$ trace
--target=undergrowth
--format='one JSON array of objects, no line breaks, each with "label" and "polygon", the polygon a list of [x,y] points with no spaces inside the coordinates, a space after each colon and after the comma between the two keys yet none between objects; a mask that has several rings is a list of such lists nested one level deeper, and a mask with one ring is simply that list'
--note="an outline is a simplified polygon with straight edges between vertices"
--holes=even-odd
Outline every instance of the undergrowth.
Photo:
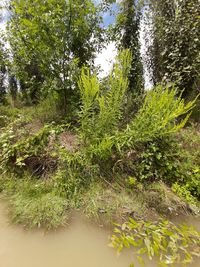
[{"label": "undergrowth", "polygon": [[4,198],[9,199],[9,207],[11,220],[15,223],[19,223],[29,228],[38,227],[49,229],[56,228],[67,224],[69,208],[69,203],[67,199],[62,197],[54,191],[54,185],[47,181],[43,181],[36,179],[31,179],[27,175],[20,179],[20,180],[13,177],[5,176],[0,178],[0,188],[1,194]]},{"label": "undergrowth", "polygon": [[[185,103],[174,86],[166,87],[159,85],[147,92],[143,103],[135,114],[127,117],[124,124],[125,105],[127,100],[128,76],[131,57],[130,51],[126,50],[119,53],[114,68],[104,84],[99,81],[95,73],[86,68],[82,70],[78,85],[80,90],[81,102],[80,110],[74,117],[78,117],[77,123],[69,124],[59,121],[59,117],[52,99],[48,99],[34,108],[27,109],[32,111],[27,114],[25,109],[10,112],[5,108],[1,108],[8,120],[1,124],[0,133],[0,189],[11,198],[13,220],[29,226],[45,226],[49,228],[63,224],[66,218],[66,211],[74,208],[79,209],[84,209],[85,213],[96,218],[103,217],[109,221],[124,219],[128,216],[140,216],[141,212],[150,209],[154,209],[160,214],[165,215],[170,211],[177,213],[179,208],[188,211],[199,205],[199,153],[194,149],[200,144],[199,132],[185,127],[196,100]],[[36,131],[30,131],[31,127],[38,118],[42,126]],[[71,150],[64,146],[60,141],[61,133],[70,145]],[[51,122],[57,119],[59,123]],[[48,125],[43,123],[49,121]]]},{"label": "undergrowth", "polygon": [[111,224],[115,221],[121,221],[125,220],[129,216],[141,216],[147,209],[142,193],[138,191],[132,192],[130,195],[124,188],[118,188],[113,185],[112,187],[106,186],[101,183],[94,183],[84,195],[84,212],[89,218],[94,219],[99,222],[103,222],[105,224]]},{"label": "undergrowth", "polygon": [[30,228],[37,227],[43,227],[49,229],[55,228],[66,225],[68,217],[67,211],[68,209],[68,201],[65,199],[55,195],[52,193],[41,194],[37,196],[31,196],[24,194],[17,193],[12,196],[10,203],[11,207],[10,212],[12,221],[15,223],[19,223],[25,226]]}]

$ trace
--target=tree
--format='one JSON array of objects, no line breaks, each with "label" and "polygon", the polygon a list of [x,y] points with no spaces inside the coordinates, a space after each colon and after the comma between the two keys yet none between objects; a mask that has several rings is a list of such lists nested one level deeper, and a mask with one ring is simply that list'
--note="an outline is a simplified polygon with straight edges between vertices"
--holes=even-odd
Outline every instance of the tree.
[{"label": "tree", "polygon": [[4,56],[3,47],[2,49],[2,45],[0,42],[0,104],[4,103],[5,102],[6,90],[4,82],[5,78],[6,70]]},{"label": "tree", "polygon": [[167,82],[171,81],[176,83],[181,91],[184,91],[182,96],[188,98],[197,93],[200,89],[200,52],[199,54],[200,46],[200,22],[199,17],[200,9],[199,0],[170,0],[172,1],[164,0],[162,1],[150,0],[150,10],[153,21],[153,33],[152,31],[153,44],[150,50],[151,58],[151,66],[153,70],[153,77],[154,83],[158,83],[162,81]]},{"label": "tree", "polygon": [[[6,91],[5,84],[6,68],[6,60],[4,44],[3,38],[3,34],[4,33],[0,32],[0,63],[0,104],[4,103],[5,101]],[[2,6],[0,3],[0,11],[2,10]],[[2,19],[1,12],[0,14],[0,20]]]},{"label": "tree", "polygon": [[15,77],[15,76],[10,73],[9,72],[8,83],[8,90],[12,99],[12,106],[15,107],[17,96],[18,87],[17,85],[17,81]]},{"label": "tree", "polygon": [[69,108],[73,99],[78,97],[78,90],[76,90],[76,75],[80,67],[85,64],[90,64],[99,45],[102,35],[102,31],[99,25],[101,20],[98,11],[92,0],[48,0],[44,1],[38,0],[34,1],[30,0],[12,0],[10,6],[12,14],[8,29],[9,33],[9,39],[13,56],[13,62],[17,77],[20,81],[24,94],[28,95],[32,102],[36,102],[41,95],[45,96],[53,90],[57,91],[60,96],[65,111]]},{"label": "tree", "polygon": [[143,68],[141,60],[140,48],[139,35],[140,25],[141,11],[135,0],[124,0],[120,2],[120,7],[115,28],[115,34],[118,33],[116,36],[119,38],[118,45],[119,49],[128,49],[132,52],[132,57],[131,68],[129,78],[129,91],[136,94],[141,94],[144,88],[143,73]]}]

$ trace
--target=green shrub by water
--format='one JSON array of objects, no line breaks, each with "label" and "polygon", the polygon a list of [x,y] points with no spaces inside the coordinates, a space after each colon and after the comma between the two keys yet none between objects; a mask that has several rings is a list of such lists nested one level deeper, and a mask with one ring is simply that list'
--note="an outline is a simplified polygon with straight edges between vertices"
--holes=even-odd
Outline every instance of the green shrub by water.
[{"label": "green shrub by water", "polygon": [[[144,265],[143,255],[147,254],[150,260],[154,258],[158,261],[159,265],[164,267],[169,266],[174,266],[177,264],[184,266],[192,262],[194,258],[199,257],[200,255],[200,233],[193,228],[185,225],[176,225],[168,221],[163,220],[155,222],[151,222],[140,220],[136,221],[136,220],[130,218],[129,221],[121,225],[117,225],[111,238],[111,243],[114,248],[119,252],[126,248],[132,249],[135,256],[134,258],[138,260],[141,265]],[[131,266],[135,266],[132,263]]]}]

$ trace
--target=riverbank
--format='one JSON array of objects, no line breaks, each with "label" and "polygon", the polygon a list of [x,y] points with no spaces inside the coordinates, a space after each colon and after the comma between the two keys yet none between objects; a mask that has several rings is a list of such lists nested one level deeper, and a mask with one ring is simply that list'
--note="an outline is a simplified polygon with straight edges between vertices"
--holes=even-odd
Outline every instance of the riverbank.
[{"label": "riverbank", "polygon": [[[165,264],[170,260],[171,264],[179,263],[181,254],[185,255],[183,263],[190,262],[198,253],[199,233],[190,228],[181,226],[177,228],[174,223],[166,221],[172,218],[188,215],[199,216],[199,176],[200,142],[199,125],[189,124],[189,116],[183,115],[192,109],[195,101],[184,104],[182,99],[176,97],[176,89],[164,88],[160,85],[147,93],[143,104],[136,114],[129,122],[121,120],[123,114],[120,108],[120,104],[116,102],[116,110],[102,108],[100,100],[92,98],[91,107],[92,111],[87,109],[88,88],[80,83],[80,89],[83,95],[81,111],[75,113],[77,117],[75,121],[69,119],[52,121],[52,116],[49,122],[42,120],[42,116],[35,117],[37,107],[16,110],[3,107],[2,111],[6,115],[1,117],[0,140],[0,190],[4,199],[8,200],[9,216],[13,224],[20,224],[27,228],[39,228],[49,230],[59,228],[70,223],[72,213],[77,210],[99,224],[109,226],[118,223],[121,230],[116,230],[122,242],[118,247],[129,246],[131,240],[131,246],[141,246],[142,251],[148,254],[150,258],[160,253],[160,263]],[[98,79],[82,72],[82,81],[88,81],[88,86]],[[116,100],[116,90],[106,98]],[[133,232],[131,227],[138,225],[137,233]],[[128,57],[128,51],[124,51],[121,58]],[[169,245],[173,247],[170,253],[165,247]],[[124,229],[127,240],[122,238]],[[138,243],[134,243],[134,238],[139,238]],[[123,79],[123,72],[119,72],[121,79]],[[43,114],[48,115],[46,108]],[[118,74],[118,64],[115,70]],[[153,234],[158,231],[158,237]],[[95,109],[98,102],[99,109]]]},{"label": "riverbank", "polygon": [[[65,228],[56,230],[58,231],[44,232],[42,229],[38,230],[25,230],[20,226],[16,226],[8,222],[7,211],[7,205],[1,201],[0,204],[0,254],[1,266],[5,267],[45,267],[43,266],[53,267],[57,266],[62,267],[68,266],[79,267],[79,266],[86,267],[128,267],[133,258],[132,252],[126,252],[118,256],[116,252],[111,248],[108,247],[109,237],[111,235],[111,231],[96,225],[92,223],[77,213],[73,214],[69,225]],[[154,267],[156,266],[154,261],[149,261],[146,259],[147,263],[146,267]],[[198,267],[200,262],[198,260],[189,266],[194,267]],[[136,267],[140,267],[139,263]]]}]

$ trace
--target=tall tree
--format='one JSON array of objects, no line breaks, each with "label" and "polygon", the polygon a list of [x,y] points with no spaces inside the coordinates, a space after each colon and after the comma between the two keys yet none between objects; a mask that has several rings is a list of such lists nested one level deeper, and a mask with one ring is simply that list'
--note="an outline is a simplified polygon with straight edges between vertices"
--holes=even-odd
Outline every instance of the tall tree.
[{"label": "tall tree", "polygon": [[141,11],[138,5],[138,1],[132,0],[124,0],[119,3],[120,10],[117,17],[116,27],[115,27],[118,34],[116,35],[118,39],[119,44],[118,45],[119,49],[128,49],[132,52],[132,57],[131,68],[129,78],[129,91],[138,94],[142,93],[144,88],[143,73],[143,68],[141,58],[140,48],[139,35],[140,27]]},{"label": "tall tree", "polygon": [[[6,90],[5,84],[6,68],[6,60],[5,51],[3,33],[1,29],[0,30],[0,104],[1,104],[5,102]],[[2,22],[2,4],[0,4],[0,22]]]},{"label": "tall tree", "polygon": [[101,20],[98,11],[92,0],[48,0],[44,1],[38,0],[11,0],[11,6],[12,16],[8,26],[9,34],[9,39],[13,56],[13,60],[17,76],[26,94],[28,88],[28,94],[33,102],[42,94],[46,94],[51,90],[57,90],[63,101],[63,106],[66,111],[72,100],[79,92],[75,90],[76,86],[76,79],[77,67],[79,68],[85,64],[89,64],[93,58],[101,39],[101,29],[99,25]]},{"label": "tall tree", "polygon": [[166,82],[171,81],[176,83],[179,87],[181,91],[184,90],[183,97],[187,98],[196,93],[200,90],[200,45],[200,19],[199,21],[200,7],[199,0],[161,0],[163,1],[150,0],[150,10],[153,20],[153,30],[152,32],[153,44],[150,51],[152,60],[151,62],[151,66],[153,70],[153,75],[154,83],[160,82],[164,80]]},{"label": "tall tree", "polygon": [[4,51],[3,49],[3,45],[1,41],[0,42],[0,104],[4,103],[5,101],[6,91],[5,82],[4,84],[6,72],[5,57]]}]

